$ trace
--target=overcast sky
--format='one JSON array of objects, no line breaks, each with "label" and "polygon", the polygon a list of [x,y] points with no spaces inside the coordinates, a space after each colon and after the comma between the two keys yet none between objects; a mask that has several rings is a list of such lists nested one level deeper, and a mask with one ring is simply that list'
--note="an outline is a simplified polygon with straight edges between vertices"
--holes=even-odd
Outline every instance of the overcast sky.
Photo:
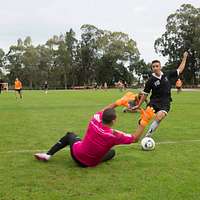
[{"label": "overcast sky", "polygon": [[190,0],[186,1],[182,0],[104,0],[16,0],[0,0],[0,48],[7,49],[12,44],[16,43],[17,39],[20,38],[24,39],[27,36],[31,36],[34,44],[44,44],[47,40],[55,34],[63,33],[71,28],[80,36],[80,26],[84,24],[92,24],[101,29],[106,29],[112,31],[120,31],[130,34],[128,35],[136,41],[142,58],[144,58],[146,62],[150,62],[153,59],[159,59],[164,62],[166,60],[155,53],[153,45],[156,38],[160,37],[165,30],[167,16],[174,12],[184,3],[190,3],[196,7],[200,7],[200,0]]}]

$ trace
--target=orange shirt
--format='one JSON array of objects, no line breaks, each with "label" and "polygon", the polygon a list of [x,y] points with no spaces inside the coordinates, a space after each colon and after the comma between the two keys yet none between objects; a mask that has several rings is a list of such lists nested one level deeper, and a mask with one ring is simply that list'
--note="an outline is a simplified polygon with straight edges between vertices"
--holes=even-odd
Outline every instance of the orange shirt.
[{"label": "orange shirt", "polygon": [[21,89],[22,87],[22,83],[18,80],[19,81],[15,81],[15,89]]}]

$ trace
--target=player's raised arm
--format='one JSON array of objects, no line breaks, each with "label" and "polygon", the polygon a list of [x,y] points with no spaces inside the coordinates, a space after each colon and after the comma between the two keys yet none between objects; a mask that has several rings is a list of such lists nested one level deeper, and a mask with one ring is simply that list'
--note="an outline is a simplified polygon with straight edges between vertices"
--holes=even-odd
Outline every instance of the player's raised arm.
[{"label": "player's raised arm", "polygon": [[185,67],[188,55],[188,52],[184,52],[182,61],[178,68],[179,73],[182,73]]}]

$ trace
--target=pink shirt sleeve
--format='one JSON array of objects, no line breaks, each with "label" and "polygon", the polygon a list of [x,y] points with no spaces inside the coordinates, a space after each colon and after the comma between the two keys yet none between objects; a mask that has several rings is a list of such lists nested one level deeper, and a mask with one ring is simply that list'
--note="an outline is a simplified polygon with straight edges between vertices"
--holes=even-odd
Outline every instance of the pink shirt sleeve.
[{"label": "pink shirt sleeve", "polygon": [[132,135],[130,134],[126,134],[123,132],[116,130],[114,130],[113,134],[114,134],[116,138],[115,139],[115,143],[116,145],[123,144],[130,144],[134,142],[135,142],[136,138]]}]

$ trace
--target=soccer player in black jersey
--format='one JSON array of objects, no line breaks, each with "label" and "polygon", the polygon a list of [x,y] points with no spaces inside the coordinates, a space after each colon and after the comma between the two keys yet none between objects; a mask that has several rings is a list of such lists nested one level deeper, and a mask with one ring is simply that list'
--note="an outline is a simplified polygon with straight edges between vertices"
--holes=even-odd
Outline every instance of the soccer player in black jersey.
[{"label": "soccer player in black jersey", "polygon": [[139,109],[142,104],[145,100],[150,92],[151,92],[149,106],[154,108],[156,115],[154,120],[150,126],[146,134],[146,136],[151,137],[153,132],[154,132],[159,125],[159,124],[166,116],[170,109],[170,104],[172,100],[171,95],[171,82],[173,79],[177,80],[179,76],[183,71],[184,70],[188,54],[186,51],[183,55],[183,58],[181,63],[178,68],[179,69],[173,70],[172,70],[168,73],[163,73],[161,69],[161,65],[160,61],[156,60],[152,61],[152,69],[153,73],[152,74],[146,83],[143,91],[143,95],[140,100],[138,105],[137,105],[132,109]]}]

